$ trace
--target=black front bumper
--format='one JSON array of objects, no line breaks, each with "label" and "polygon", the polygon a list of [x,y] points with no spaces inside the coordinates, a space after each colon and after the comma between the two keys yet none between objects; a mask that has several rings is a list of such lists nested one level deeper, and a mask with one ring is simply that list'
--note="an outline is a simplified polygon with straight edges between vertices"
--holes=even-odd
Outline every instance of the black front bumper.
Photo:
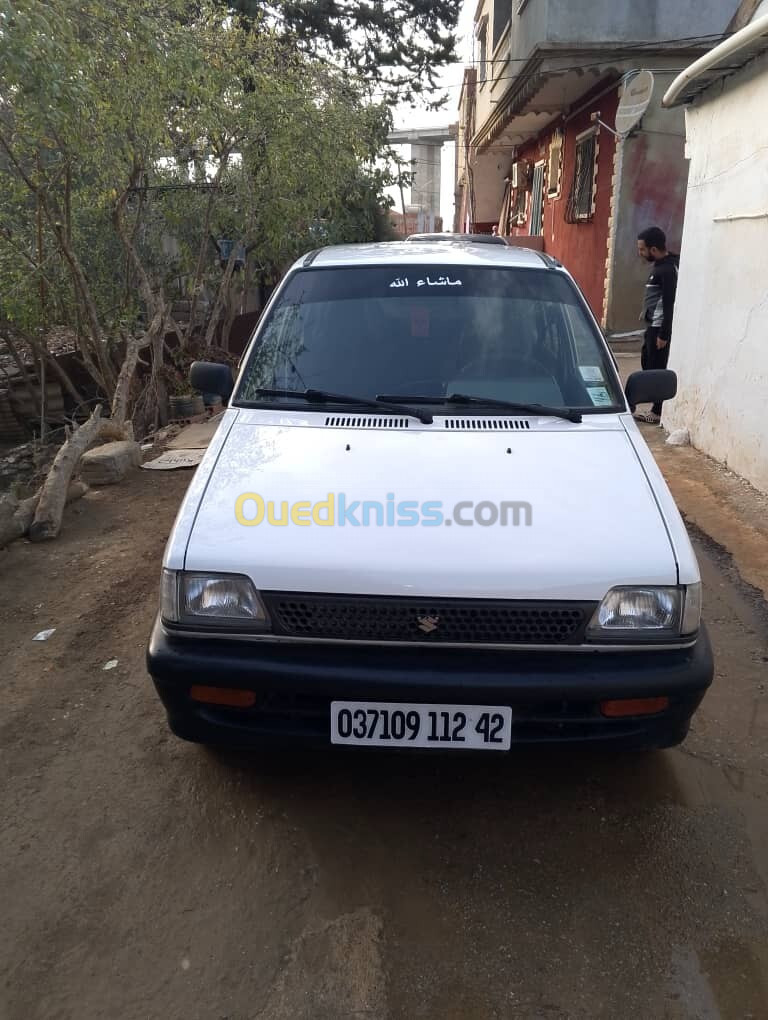
[{"label": "black front bumper", "polygon": [[[713,658],[705,628],[690,649],[629,652],[493,651],[480,648],[402,647],[298,643],[186,637],[167,631],[158,620],[152,631],[146,661],[174,733],[187,740],[242,747],[284,747],[295,743],[327,747],[330,742],[330,702],[337,700],[462,704],[509,705],[513,711],[513,746],[552,743],[612,745],[628,749],[662,748],[680,743],[687,734],[691,718],[713,679]],[[669,697],[667,710],[649,717],[605,718],[599,709],[602,700]],[[257,694],[253,708],[230,708],[192,701],[189,691],[193,685],[243,689]]]}]

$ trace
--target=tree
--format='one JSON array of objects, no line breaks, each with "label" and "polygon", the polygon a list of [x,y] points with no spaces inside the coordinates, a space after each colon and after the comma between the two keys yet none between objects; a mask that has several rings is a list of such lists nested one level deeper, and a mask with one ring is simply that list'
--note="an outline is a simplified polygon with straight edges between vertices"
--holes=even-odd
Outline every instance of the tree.
[{"label": "tree", "polygon": [[[166,338],[171,333],[182,350],[194,343],[210,346],[231,320],[233,301],[244,287],[236,272],[236,253],[245,246],[251,271],[273,277],[303,250],[315,245],[319,222],[331,221],[338,239],[363,240],[375,229],[371,209],[381,204],[388,175],[377,169],[391,124],[387,107],[369,103],[334,67],[286,48],[283,35],[265,23],[257,32],[233,19],[214,1],[197,3],[192,21],[185,0],[22,0],[6,2],[0,8],[0,229],[5,240],[0,257],[0,335],[25,337],[43,358],[45,325],[66,323],[75,329],[83,363],[111,411],[108,426],[96,414],[62,460],[50,524],[35,529],[40,536],[56,532],[69,477],[77,463],[77,446],[105,434],[131,434],[133,421],[144,428],[165,414],[167,377]],[[224,266],[214,256],[211,235],[236,242]],[[174,300],[186,299],[189,316],[181,323],[173,315]],[[148,371],[138,392],[134,373],[142,360]]]},{"label": "tree", "polygon": [[438,72],[456,58],[456,30],[463,0],[298,0],[224,0],[230,9],[260,24],[271,24],[290,43],[313,55],[336,59],[388,98],[409,101],[435,93]]}]

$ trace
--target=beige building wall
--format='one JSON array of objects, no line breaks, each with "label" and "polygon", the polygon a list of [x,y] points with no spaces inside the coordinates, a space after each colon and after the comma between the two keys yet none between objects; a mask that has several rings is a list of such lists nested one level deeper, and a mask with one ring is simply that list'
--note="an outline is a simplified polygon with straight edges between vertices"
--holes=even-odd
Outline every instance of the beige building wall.
[{"label": "beige building wall", "polygon": [[768,56],[764,54],[731,77],[709,89],[687,112],[687,151],[691,161],[670,367],[678,373],[680,388],[678,398],[665,406],[664,424],[669,428],[687,427],[694,444],[768,494],[768,255]]}]

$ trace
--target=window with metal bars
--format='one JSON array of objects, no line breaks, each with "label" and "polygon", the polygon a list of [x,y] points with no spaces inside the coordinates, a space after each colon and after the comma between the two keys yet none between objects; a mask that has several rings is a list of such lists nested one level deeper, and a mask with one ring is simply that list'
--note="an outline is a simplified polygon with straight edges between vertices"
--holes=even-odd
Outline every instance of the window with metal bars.
[{"label": "window with metal bars", "polygon": [[543,234],[544,197],[544,187],[545,163],[541,162],[535,166],[533,174],[531,208],[530,227],[529,232],[531,236],[539,236]]},{"label": "window with metal bars", "polygon": [[597,133],[591,133],[577,141],[574,174],[566,212],[566,222],[573,223],[591,219],[594,213],[594,206],[596,186],[595,177],[597,149]]},{"label": "window with metal bars", "polygon": [[563,144],[563,132],[559,128],[553,135],[549,150],[547,174],[547,194],[549,198],[559,197],[561,184]]}]

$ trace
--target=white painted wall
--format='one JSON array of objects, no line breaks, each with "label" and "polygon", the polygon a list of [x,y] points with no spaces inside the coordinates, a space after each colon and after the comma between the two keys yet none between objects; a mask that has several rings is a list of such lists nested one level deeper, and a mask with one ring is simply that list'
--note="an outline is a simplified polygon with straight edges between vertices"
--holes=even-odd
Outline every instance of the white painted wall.
[{"label": "white painted wall", "polygon": [[677,399],[665,405],[664,423],[667,428],[688,427],[694,445],[745,478],[762,491],[768,492],[768,115],[768,53],[755,60],[735,75],[709,89],[687,112],[687,153],[691,161],[670,366],[679,374],[680,390]]}]

